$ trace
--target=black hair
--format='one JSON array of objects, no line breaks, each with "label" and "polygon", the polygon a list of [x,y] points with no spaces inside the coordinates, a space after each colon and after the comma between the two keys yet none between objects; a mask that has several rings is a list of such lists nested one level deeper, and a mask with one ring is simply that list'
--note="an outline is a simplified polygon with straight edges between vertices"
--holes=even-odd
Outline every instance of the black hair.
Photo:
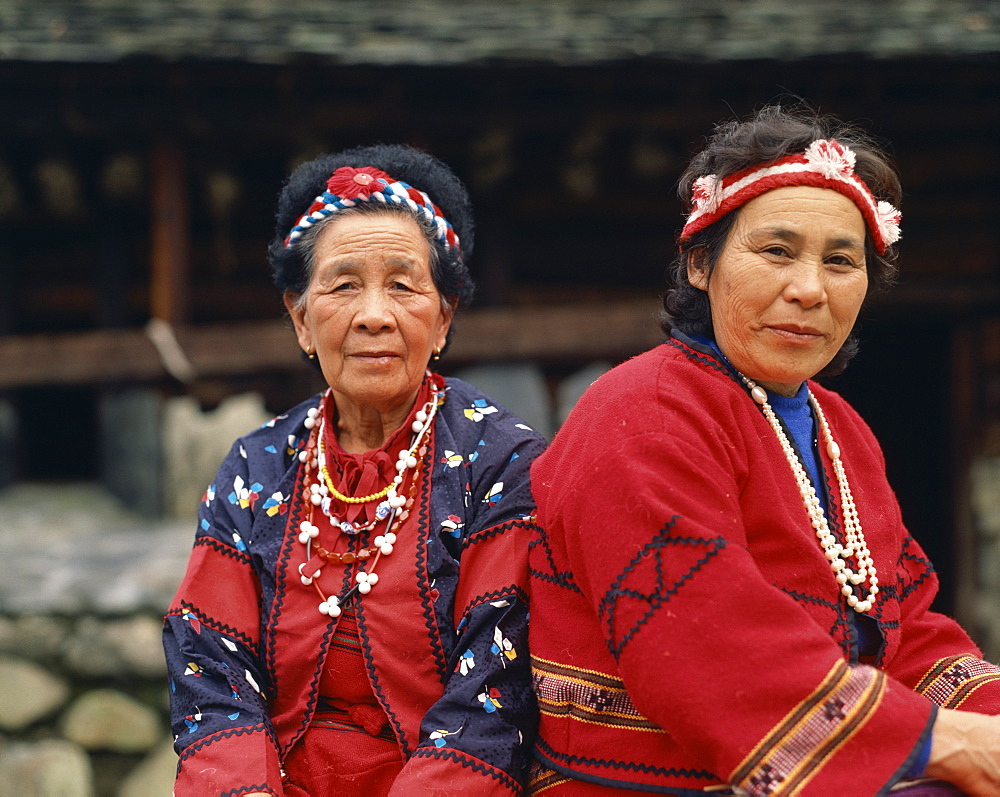
[{"label": "black hair", "polygon": [[[432,278],[443,298],[455,309],[471,300],[474,284],[465,262],[473,251],[474,233],[473,216],[467,190],[461,181],[446,164],[429,154],[407,145],[377,144],[320,156],[297,167],[288,178],[279,196],[274,240],[269,245],[268,260],[274,283],[281,292],[304,293],[310,280],[311,248],[308,244],[286,248],[285,240],[294,225],[315,199],[326,190],[326,183],[335,170],[344,166],[358,167],[367,166],[378,168],[393,178],[426,193],[451,224],[460,241],[460,250],[448,250],[435,236],[429,225],[405,208],[362,203],[347,212],[401,212],[417,220],[432,246]],[[322,227],[323,221],[312,228]]]},{"label": "black hair", "polygon": [[[803,105],[789,109],[769,104],[745,121],[730,121],[716,126],[705,147],[693,159],[679,180],[678,195],[689,212],[693,205],[692,194],[693,183],[700,177],[715,174],[721,179],[755,165],[772,162],[791,154],[801,153],[816,139],[834,139],[855,153],[855,173],[868,187],[876,198],[900,207],[901,191],[898,175],[885,149],[865,132],[832,116],[822,115]],[[691,284],[688,278],[688,263],[697,263],[710,279],[739,213],[738,208],[685,240],[678,242],[678,253],[667,270],[668,289],[663,297],[663,309],[660,315],[661,326],[667,334],[674,327],[685,333],[714,338],[708,294]],[[869,293],[885,291],[895,283],[897,250],[892,245],[880,257],[868,232],[865,243]],[[831,376],[841,373],[860,347],[855,328],[832,360],[817,376]]]}]

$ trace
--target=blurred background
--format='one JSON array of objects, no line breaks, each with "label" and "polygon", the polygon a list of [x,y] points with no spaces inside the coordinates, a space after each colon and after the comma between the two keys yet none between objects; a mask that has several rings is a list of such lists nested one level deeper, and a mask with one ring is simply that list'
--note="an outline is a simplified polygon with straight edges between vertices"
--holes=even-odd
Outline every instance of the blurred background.
[{"label": "blurred background", "polygon": [[655,312],[682,214],[674,190],[680,171],[714,124],[771,102],[803,99],[888,141],[905,187],[900,286],[863,311],[863,353],[834,385],[860,410],[881,441],[906,520],[942,575],[939,608],[957,615],[995,661],[1000,655],[1000,4],[997,0],[701,0],[536,0],[532,2],[181,0],[0,0],[0,795],[166,795],[175,762],[169,748],[158,625],[187,559],[197,501],[233,439],[319,388],[301,361],[264,266],[277,192],[294,165],[320,152],[379,141],[412,143],[445,160],[467,182],[477,214],[476,304],[461,316],[443,371],[468,377],[550,437],[581,390],[604,369],[660,342]]}]

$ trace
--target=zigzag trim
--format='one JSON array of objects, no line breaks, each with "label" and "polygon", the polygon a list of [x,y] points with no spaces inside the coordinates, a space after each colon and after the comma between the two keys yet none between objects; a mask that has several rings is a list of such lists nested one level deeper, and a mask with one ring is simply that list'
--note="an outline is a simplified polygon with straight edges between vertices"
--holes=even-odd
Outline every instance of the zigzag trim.
[{"label": "zigzag trim", "polygon": [[[581,765],[656,775],[664,777],[680,777],[721,782],[721,778],[710,772],[702,770],[667,768],[634,762],[628,762],[611,759],[599,759],[558,752],[546,743],[544,739],[540,738],[536,740],[536,755],[540,755],[549,765],[556,766],[556,762],[562,762],[563,766]],[[581,774],[575,771],[567,773],[576,778],[582,778]],[[653,790],[651,786],[643,786],[644,789]],[[669,789],[666,791],[674,791],[677,789]]]},{"label": "zigzag trim", "polygon": [[412,758],[441,758],[453,761],[465,768],[470,768],[474,771],[487,776],[499,782],[512,791],[521,794],[521,784],[505,772],[495,768],[477,759],[469,757],[461,751],[449,748],[421,747],[413,751]]},{"label": "zigzag trim", "polygon": [[[422,466],[422,481],[420,487],[418,540],[415,546],[416,556],[416,573],[421,574],[427,573],[429,568],[428,550],[430,543],[431,486],[437,439],[436,429],[432,428],[430,435],[426,442],[427,448],[426,458]],[[449,674],[446,654],[440,636],[440,630],[428,579],[419,578],[419,588],[425,624],[441,682],[445,683]]]},{"label": "zigzag trim", "polygon": [[[835,616],[834,620],[828,631],[829,636],[838,644],[846,657],[851,657],[851,635],[848,629],[849,624],[845,608],[846,602],[835,603],[817,596],[808,595],[798,591],[776,585],[778,589],[791,597],[799,603],[809,603],[831,609]],[[878,600],[884,600],[884,593],[879,593]]]},{"label": "zigzag trim", "polygon": [[1000,668],[971,655],[966,654],[948,657],[937,661],[925,674],[914,690],[944,708],[957,708],[976,691],[983,686],[1000,680]]},{"label": "zigzag trim", "polygon": [[[906,552],[911,542],[915,542],[912,536],[908,534],[902,545],[902,553],[899,561],[907,560],[924,566],[924,571],[917,579],[902,587],[899,593],[898,600],[901,602],[920,587],[935,572],[932,564],[928,559]],[[902,582],[897,576],[897,584]]]},{"label": "zigzag trim", "polygon": [[463,550],[497,535],[502,534],[514,528],[537,528],[532,520],[528,518],[515,518],[493,526],[488,528],[479,530],[469,535],[463,542],[462,548]]},{"label": "zigzag trim", "polygon": [[550,575],[534,569],[530,569],[530,575],[543,581],[546,581],[554,585],[577,593],[582,595],[582,591],[575,583],[562,580],[561,575]]},{"label": "zigzag trim", "polygon": [[[569,769],[543,757],[536,751],[536,763],[539,768],[530,783],[530,794],[536,794],[561,785],[581,783],[595,784],[617,792],[621,791],[665,794],[671,797],[705,797],[706,791],[711,791],[723,797],[730,797],[734,794],[723,784],[696,789],[666,785],[658,785],[614,778]],[[575,790],[571,785],[566,791]]]},{"label": "zigzag trim", "polygon": [[179,754],[178,766],[197,752],[215,742],[224,738],[236,737],[260,732],[264,732],[277,747],[276,740],[265,723],[258,723],[256,725],[224,730],[204,737],[188,746]]},{"label": "zigzag trim", "polygon": [[266,784],[241,787],[221,793],[219,797],[238,797],[238,795],[243,795],[261,792],[273,795],[279,795]]},{"label": "zigzag trim", "polygon": [[373,692],[392,726],[395,737],[403,749],[404,756],[410,757],[409,744],[400,721],[396,714],[392,709],[389,701],[386,697],[372,657],[370,642],[363,611],[356,611],[356,621],[358,626],[359,636],[362,641],[361,650],[372,687]]},{"label": "zigzag trim", "polygon": [[520,601],[525,604],[530,603],[526,591],[517,585],[512,584],[503,588],[477,596],[468,603],[461,613],[456,616],[460,617],[464,617],[479,606],[484,605],[497,600],[508,598],[513,598]]},{"label": "zigzag trim", "polygon": [[248,635],[232,627],[209,618],[199,610],[191,603],[183,600],[179,603],[181,608],[168,611],[166,617],[174,616],[183,617],[183,609],[187,609],[189,613],[196,615],[200,623],[221,634],[238,639],[256,656],[258,655],[258,647]]},{"label": "zigzag trim", "polygon": [[251,564],[251,559],[249,555],[221,542],[213,537],[207,536],[200,536],[195,541],[193,547],[206,546],[214,549],[216,552],[229,557],[244,564]]},{"label": "zigzag trim", "polygon": [[676,348],[689,359],[710,367],[725,375],[732,381],[744,388],[742,383],[725,365],[715,358],[697,351],[682,341],[673,337],[669,337],[666,343]]},{"label": "zigzag trim", "polygon": [[838,603],[834,603],[825,599],[815,596],[810,595],[794,590],[782,587],[779,587],[780,590],[800,603],[810,603],[824,606],[831,609],[835,612],[838,612],[840,607]]},{"label": "zigzag trim", "polygon": [[548,534],[540,525],[534,525],[539,535],[528,544],[530,562],[530,551],[535,547],[541,545],[551,569],[552,573],[545,573],[534,568],[529,568],[529,575],[535,578],[572,591],[582,595],[582,590],[572,581],[573,575],[571,571],[558,572],[552,553],[551,547],[548,543]]},{"label": "zigzag trim", "polygon": [[[846,660],[850,658],[851,654],[851,637],[852,639],[851,627],[852,623],[847,614],[846,602],[838,606],[837,617],[833,624],[830,628],[828,633],[840,646]],[[881,592],[878,599],[882,599]]]},{"label": "zigzag trim", "polygon": [[[268,624],[268,641],[266,651],[266,665],[270,673],[272,682],[277,689],[278,682],[274,664],[275,660],[275,630],[281,616],[287,585],[287,567],[292,551],[292,537],[287,533],[289,529],[297,529],[301,521],[302,507],[300,501],[292,501],[289,509],[284,538],[283,547],[279,554],[275,569],[278,576],[275,585],[275,591],[270,618]],[[300,481],[301,473],[295,478],[292,495],[297,495],[301,487]]]},{"label": "zigzag trim", "polygon": [[[275,664],[276,648],[276,630],[281,618],[288,581],[288,562],[291,557],[296,537],[294,530],[298,528],[302,511],[301,502],[295,501],[288,514],[283,539],[283,548],[279,556],[275,571],[280,575],[276,581],[272,612],[268,626],[268,641],[265,665],[268,671],[275,694],[281,689]],[[310,686],[300,724],[290,737],[284,752],[288,752],[305,732],[313,715],[318,697],[318,686],[322,670],[325,665],[325,655],[318,655],[315,668],[309,682]],[[322,639],[322,651],[328,648],[336,623],[331,618]],[[302,477],[301,470],[295,481],[292,495],[297,495],[301,488],[300,480]]]},{"label": "zigzag trim", "polygon": [[[600,602],[598,613],[606,628],[609,642],[609,651],[617,661],[625,647],[661,605],[679,592],[680,588],[727,545],[727,541],[721,536],[713,538],[677,538],[673,541],[678,544],[710,547],[709,551],[689,568],[688,572],[680,576],[671,588],[659,594],[649,595],[634,589],[620,589],[621,585],[639,563],[646,561],[647,554],[655,548],[666,547],[669,533],[680,516],[675,516],[657,533],[655,537],[643,546],[612,584]],[[649,608],[627,633],[623,635],[617,644],[612,644],[614,615],[618,602],[621,597],[630,597],[650,604]]]},{"label": "zigzag trim", "polygon": [[290,739],[286,752],[290,751],[294,745],[305,732],[312,720],[319,698],[319,689],[322,673],[326,665],[326,652],[329,648],[331,640],[339,622],[332,618],[328,622],[326,630],[323,635],[320,647],[320,654],[317,658],[316,665],[309,683],[309,688],[300,725]]}]

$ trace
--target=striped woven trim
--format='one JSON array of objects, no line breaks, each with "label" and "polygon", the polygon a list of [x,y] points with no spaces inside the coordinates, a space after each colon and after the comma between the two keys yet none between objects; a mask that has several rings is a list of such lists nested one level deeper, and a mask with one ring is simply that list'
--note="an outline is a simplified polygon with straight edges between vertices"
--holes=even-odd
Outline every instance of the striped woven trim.
[{"label": "striped woven trim", "polygon": [[732,774],[729,781],[754,796],[771,794],[794,795],[800,793],[824,763],[858,731],[874,713],[885,691],[885,676],[874,668],[865,666],[850,667],[839,661],[817,689],[805,700],[797,706],[766,736]]},{"label": "striped woven trim", "polygon": [[553,787],[568,783],[572,780],[564,775],[549,768],[538,761],[534,760],[531,765],[528,778],[528,792],[533,795],[541,793]]},{"label": "striped woven trim", "polygon": [[425,220],[433,226],[436,238],[448,251],[460,250],[459,240],[450,223],[442,216],[440,211],[427,194],[401,181],[388,183],[384,180],[377,180],[382,187],[366,196],[359,196],[355,198],[342,198],[328,191],[317,197],[306,213],[301,216],[285,240],[285,248],[290,247],[312,226],[328,217],[360,204],[371,203],[380,203],[384,205],[397,205],[407,208],[416,216]]},{"label": "striped woven trim", "polygon": [[802,185],[831,189],[849,198],[859,209],[871,234],[876,250],[880,255],[900,238],[900,213],[891,203],[876,200],[868,186],[854,173],[855,153],[834,140],[816,140],[811,143],[804,153],[785,157],[771,163],[755,166],[720,179],[715,175],[706,175],[696,180],[693,189],[693,208],[680,235],[681,241],[686,239],[757,196],[779,187]]},{"label": "striped woven trim", "polygon": [[1000,668],[971,655],[957,655],[939,660],[928,671],[917,685],[914,691],[923,695],[938,705],[945,708],[957,708],[978,689],[987,684],[1000,680]]},{"label": "striped woven trim", "polygon": [[532,656],[532,675],[540,712],[548,716],[566,717],[583,722],[608,727],[660,733],[666,732],[639,712],[632,702],[623,683],[620,679],[595,671],[560,664]]}]

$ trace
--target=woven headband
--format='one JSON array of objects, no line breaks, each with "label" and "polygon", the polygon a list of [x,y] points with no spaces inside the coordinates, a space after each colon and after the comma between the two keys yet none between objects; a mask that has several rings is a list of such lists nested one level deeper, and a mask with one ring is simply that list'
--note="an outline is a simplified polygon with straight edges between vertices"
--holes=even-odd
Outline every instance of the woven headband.
[{"label": "woven headband", "polygon": [[403,182],[397,181],[381,170],[366,166],[358,168],[344,166],[335,170],[327,183],[327,190],[313,201],[312,205],[298,220],[285,240],[285,247],[291,247],[307,229],[325,218],[360,204],[375,202],[406,207],[418,217],[430,223],[434,227],[436,239],[441,242],[448,251],[460,251],[459,239],[439,208],[433,203],[428,195]]},{"label": "woven headband", "polygon": [[814,140],[803,154],[788,156],[767,164],[754,166],[721,179],[716,174],[699,177],[692,186],[694,207],[680,235],[680,240],[685,240],[755,197],[775,188],[801,185],[832,189],[851,199],[862,213],[879,255],[884,255],[887,247],[900,239],[900,212],[888,202],[877,201],[868,187],[854,172],[855,152],[833,140]]}]

